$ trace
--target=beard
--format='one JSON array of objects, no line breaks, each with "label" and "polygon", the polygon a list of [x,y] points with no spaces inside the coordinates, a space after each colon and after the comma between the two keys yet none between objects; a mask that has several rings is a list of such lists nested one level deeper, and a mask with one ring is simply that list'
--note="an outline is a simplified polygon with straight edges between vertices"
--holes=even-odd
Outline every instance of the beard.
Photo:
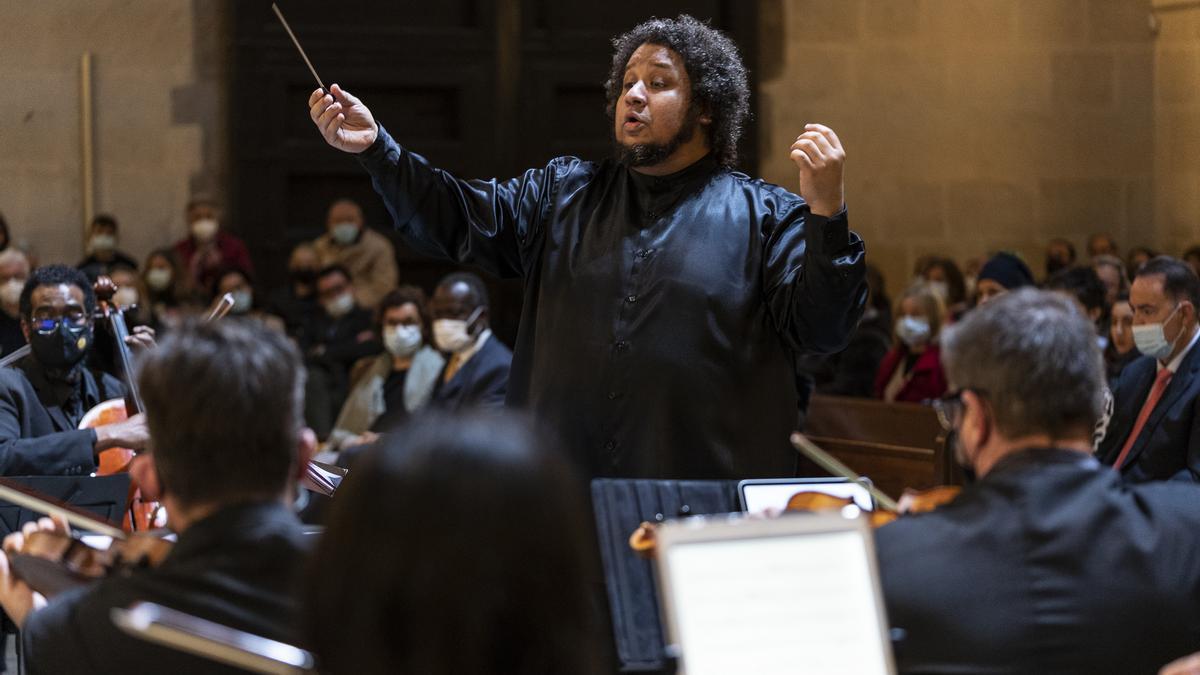
[{"label": "beard", "polygon": [[631,145],[625,145],[614,138],[616,160],[631,167],[652,166],[663,162],[669,158],[678,148],[692,139],[697,130],[700,113],[696,110],[689,110],[679,129],[673,137],[665,143],[639,143]]}]

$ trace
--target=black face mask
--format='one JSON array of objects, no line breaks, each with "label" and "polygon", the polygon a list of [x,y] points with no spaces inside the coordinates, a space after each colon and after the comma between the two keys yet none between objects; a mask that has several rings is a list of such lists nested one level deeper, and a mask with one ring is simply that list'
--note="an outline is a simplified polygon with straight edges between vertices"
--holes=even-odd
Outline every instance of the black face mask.
[{"label": "black face mask", "polygon": [[74,327],[61,322],[53,333],[45,334],[31,330],[30,339],[31,349],[40,363],[49,369],[63,371],[70,370],[84,358],[92,341],[92,330],[90,325]]}]

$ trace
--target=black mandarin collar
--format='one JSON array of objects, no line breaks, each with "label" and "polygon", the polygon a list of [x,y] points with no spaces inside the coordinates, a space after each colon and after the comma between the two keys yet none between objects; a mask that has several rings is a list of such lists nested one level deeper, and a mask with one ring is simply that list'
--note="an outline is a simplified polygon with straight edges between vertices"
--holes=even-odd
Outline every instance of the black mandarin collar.
[{"label": "black mandarin collar", "polygon": [[661,176],[653,176],[641,173],[630,167],[626,167],[636,196],[636,200],[639,207],[661,213],[671,207],[682,197],[702,187],[719,167],[711,152],[695,162],[679,171]]}]

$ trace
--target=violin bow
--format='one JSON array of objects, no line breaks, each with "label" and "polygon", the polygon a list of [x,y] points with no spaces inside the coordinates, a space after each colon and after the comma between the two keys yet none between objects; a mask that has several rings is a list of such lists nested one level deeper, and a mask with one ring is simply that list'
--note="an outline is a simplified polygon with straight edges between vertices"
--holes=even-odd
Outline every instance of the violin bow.
[{"label": "violin bow", "polygon": [[65,504],[57,504],[37,492],[5,478],[0,478],[0,499],[48,516],[61,518],[77,528],[118,539],[124,539],[128,536],[124,531],[97,518],[93,515]]},{"label": "violin bow", "polygon": [[790,438],[791,443],[796,450],[833,475],[841,477],[858,484],[865,488],[883,509],[893,512],[898,512],[899,508],[897,502],[877,488],[870,482],[852,470],[799,432],[793,432]]},{"label": "violin bow", "polygon": [[235,303],[232,293],[225,293],[220,299],[214,308],[206,318],[206,321],[211,321],[218,320],[226,316],[231,310]]}]

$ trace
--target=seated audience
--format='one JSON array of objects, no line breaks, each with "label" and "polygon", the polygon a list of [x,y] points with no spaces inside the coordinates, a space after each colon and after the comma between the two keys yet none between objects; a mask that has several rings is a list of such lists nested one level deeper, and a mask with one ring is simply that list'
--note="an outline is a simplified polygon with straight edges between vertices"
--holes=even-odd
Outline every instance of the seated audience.
[{"label": "seated audience", "polygon": [[147,444],[147,434],[143,415],[135,415],[128,420],[91,429],[76,428],[87,411],[105,400],[125,396],[125,386],[113,376],[88,369],[85,362],[93,347],[96,300],[91,284],[79,270],[57,264],[34,269],[20,297],[21,328],[33,351],[10,368],[0,369],[0,475],[88,475],[97,469],[99,452],[114,447],[140,450]]},{"label": "seated audience", "polygon": [[921,280],[925,281],[943,303],[949,323],[960,315],[967,309],[966,303],[967,299],[965,280],[961,271],[954,261],[948,258],[935,256],[929,258],[921,269],[920,276]]},{"label": "seated audience", "polygon": [[[381,675],[389,673],[440,675],[487,673],[497,675],[566,674],[591,675],[608,672],[601,641],[608,632],[600,624],[592,589],[595,544],[591,516],[579,482],[558,453],[543,445],[527,427],[508,417],[432,416],[417,420],[364,453],[333,502],[329,525],[318,545],[305,587],[304,644],[316,654],[320,672],[335,675]],[[471,552],[471,542],[487,548],[486,556]]]},{"label": "seated audience", "polygon": [[1119,257],[1119,250],[1115,241],[1111,235],[1107,233],[1099,233],[1089,236],[1087,248],[1090,259],[1094,261],[1098,256],[1110,256]]},{"label": "seated audience", "polygon": [[122,266],[136,270],[138,266],[136,260],[118,249],[118,223],[112,215],[101,214],[94,217],[90,225],[86,250],[89,255],[76,265],[93,283],[102,275],[110,275],[115,267]]},{"label": "seated audience", "polygon": [[163,330],[178,320],[180,312],[190,299],[185,282],[173,250],[169,249],[158,249],[149,254],[142,272],[146,291],[146,301],[151,315],[150,326],[157,330]]},{"label": "seated audience", "polygon": [[1129,303],[1129,297],[1127,293],[1118,296],[1117,302],[1113,304],[1111,312],[1110,330],[1108,347],[1104,350],[1107,378],[1111,388],[1115,388],[1118,379],[1125,367],[1142,355],[1137,349],[1133,336],[1133,311]]},{"label": "seated audience", "polygon": [[436,383],[431,404],[436,407],[454,411],[472,407],[498,407],[504,403],[512,357],[511,350],[492,335],[489,325],[490,310],[486,287],[478,275],[463,272],[449,275],[440,281],[429,304],[435,347],[447,356],[447,362]]},{"label": "seated audience", "polygon": [[360,306],[369,309],[375,308],[383,296],[395,288],[398,282],[398,273],[393,245],[385,236],[365,226],[362,208],[355,202],[348,199],[340,199],[331,205],[327,214],[327,233],[316,240],[314,244],[322,266],[341,265],[349,271],[355,288],[355,298]]},{"label": "seated audience", "polygon": [[1076,252],[1074,246],[1069,240],[1061,238],[1054,238],[1048,243],[1045,254],[1045,271],[1047,280],[1062,270],[1072,267],[1076,260]]},{"label": "seated audience", "polygon": [[174,245],[174,251],[185,274],[182,280],[190,292],[207,292],[214,286],[216,276],[222,269],[237,268],[252,274],[254,269],[247,247],[239,238],[225,231],[221,226],[221,212],[216,203],[209,198],[195,198],[187,205],[186,212],[189,234]]},{"label": "seated audience", "polygon": [[1131,483],[1174,478],[1190,481],[1200,480],[1200,420],[1196,409],[1200,401],[1200,350],[1193,349],[1200,335],[1197,321],[1197,309],[1200,305],[1200,280],[1183,261],[1163,256],[1151,260],[1140,269],[1131,287],[1130,298],[1133,314],[1133,339],[1142,356],[1126,366],[1114,390],[1114,413],[1096,453],[1102,462],[1115,468]]},{"label": "seated audience", "polygon": [[356,304],[353,285],[348,270],[338,264],[321,269],[316,280],[317,298],[322,308],[316,317],[307,343],[301,343],[306,353],[306,363],[309,370],[308,397],[306,418],[322,439],[326,438],[332,429],[334,418],[344,403],[349,391],[349,373],[355,362],[362,358],[378,354],[383,349],[375,330],[372,312]]},{"label": "seated audience", "polygon": [[[293,642],[299,577],[308,545],[298,519],[289,509],[296,484],[316,445],[301,416],[303,368],[298,353],[285,337],[247,322],[227,320],[209,323],[187,322],[146,355],[137,378],[154,444],[151,450],[136,457],[130,470],[146,495],[163,501],[178,541],[158,567],[130,570],[38,602],[28,587],[12,577],[5,557],[0,557],[0,604],[18,626],[27,669],[33,673],[202,673],[235,671],[208,660],[131,637],[114,625],[109,612],[144,600],[271,639]],[[6,538],[5,551],[24,552],[25,537],[19,533]],[[358,651],[350,645],[341,645],[348,652]]]},{"label": "seated audience", "polygon": [[20,297],[30,273],[30,266],[25,254],[14,248],[0,251],[0,356],[7,355],[27,344],[21,324]]},{"label": "seated audience", "polygon": [[876,267],[868,263],[866,270],[868,293],[867,304],[863,315],[847,346],[843,351],[830,355],[806,355],[798,359],[798,368],[811,379],[816,392],[824,394],[870,398],[873,394],[875,376],[883,359],[889,351],[891,343],[892,319],[891,301],[887,294],[882,275]]},{"label": "seated audience", "polygon": [[941,364],[938,339],[945,316],[939,295],[927,285],[918,283],[909,288],[900,299],[895,327],[896,340],[893,347],[884,358],[876,375],[874,386],[874,397],[890,402],[920,402],[938,398],[945,393],[946,383]]},{"label": "seated audience", "polygon": [[316,250],[310,243],[301,243],[294,247],[289,257],[287,283],[271,292],[268,297],[267,306],[268,311],[280,317],[283,321],[287,334],[301,344],[307,344],[310,340],[309,333],[320,309],[316,297],[316,279],[321,267]]},{"label": "seated audience", "polygon": [[1151,249],[1144,247],[1135,247],[1130,250],[1126,262],[1126,269],[1129,274],[1135,276],[1144,264],[1153,258],[1158,256],[1159,254]]},{"label": "seated audience", "polygon": [[1097,344],[1102,351],[1108,345],[1108,306],[1105,301],[1106,295],[1106,288],[1094,270],[1088,267],[1075,267],[1062,270],[1048,280],[1044,286],[1045,290],[1061,292],[1078,303],[1080,308],[1093,322],[1097,336]]},{"label": "seated audience", "polygon": [[354,383],[329,437],[330,445],[341,448],[375,440],[376,434],[393,430],[428,403],[445,363],[442,355],[429,345],[429,323],[424,292],[413,286],[403,286],[385,296],[378,309],[378,327],[386,352],[355,365]]},{"label": "seated audience", "polygon": [[978,476],[954,501],[926,514],[906,516],[876,531],[876,549],[888,619],[905,636],[894,649],[900,673],[1151,673],[1170,660],[1200,649],[1200,537],[1200,487],[1177,482],[1130,487],[1091,456],[1091,433],[1103,398],[1103,369],[1090,321],[1068,300],[1051,293],[1024,288],[987,304],[948,329],[942,343],[946,369],[955,393],[941,404],[941,417],[953,433],[958,461]]},{"label": "seated audience", "polygon": [[1122,293],[1127,294],[1129,289],[1129,280],[1125,272],[1124,263],[1117,256],[1100,255],[1093,258],[1092,267],[1105,285],[1106,293],[1106,303],[1111,306],[1116,300],[1117,296]]},{"label": "seated audience", "polygon": [[1031,272],[1026,264],[1018,257],[1010,253],[1002,252],[991,257],[980,270],[976,284],[976,305],[982,305],[999,296],[1012,290],[1031,285],[1035,283]]}]

